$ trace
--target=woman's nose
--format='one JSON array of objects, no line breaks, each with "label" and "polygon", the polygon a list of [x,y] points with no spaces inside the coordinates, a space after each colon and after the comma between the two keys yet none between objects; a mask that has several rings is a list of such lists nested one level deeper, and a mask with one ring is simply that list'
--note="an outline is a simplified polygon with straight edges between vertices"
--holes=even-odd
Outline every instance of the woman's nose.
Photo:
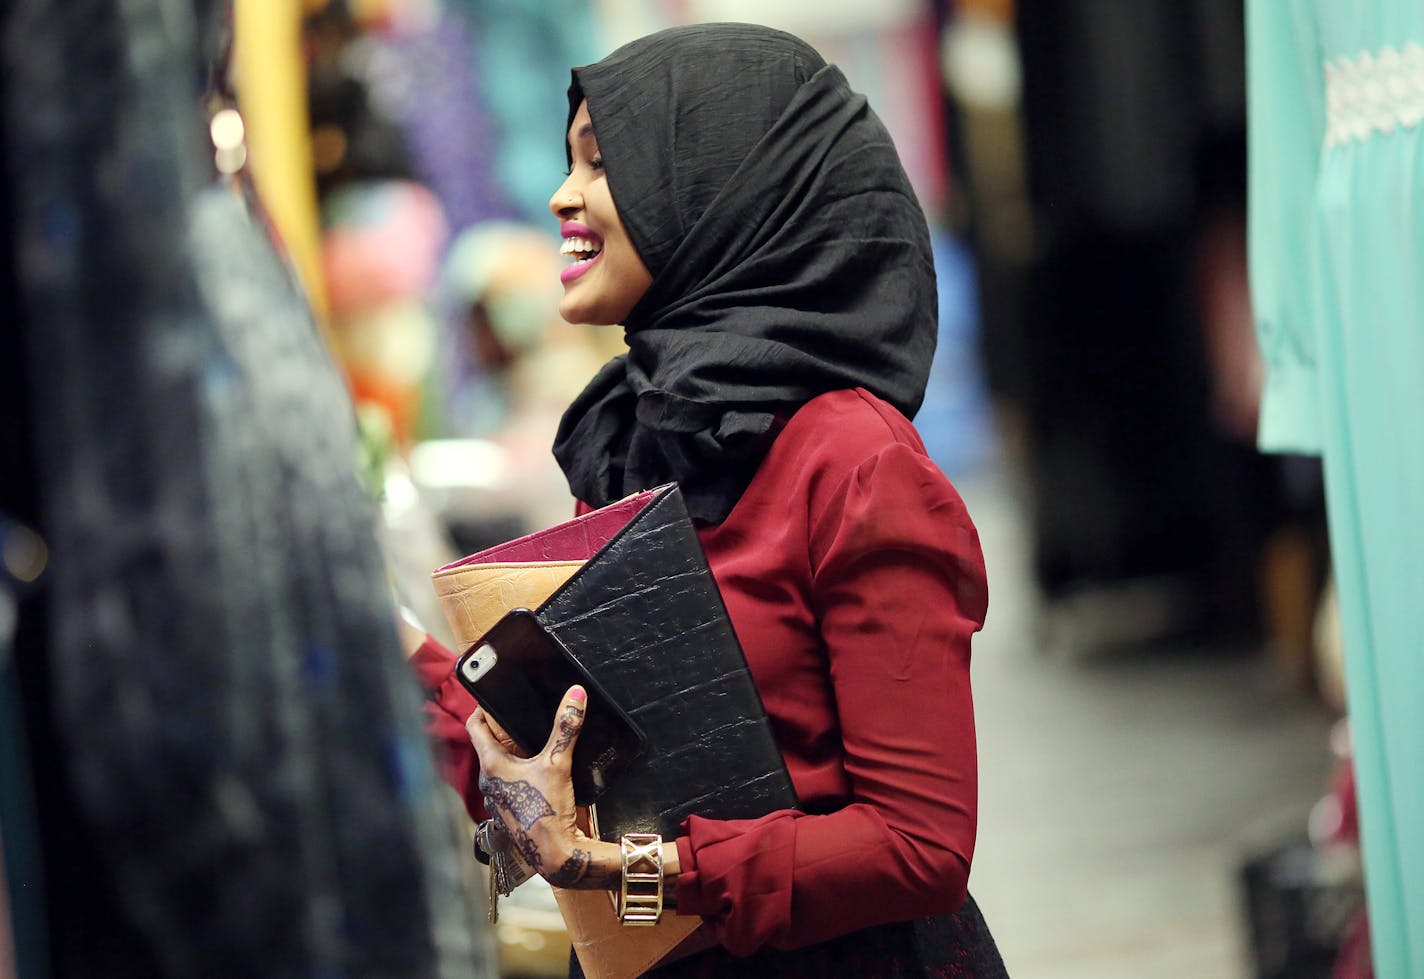
[{"label": "woman's nose", "polygon": [[550,209],[554,216],[562,221],[570,218],[581,209],[582,203],[580,195],[575,191],[571,189],[566,181],[555,193],[551,198],[549,203]]}]

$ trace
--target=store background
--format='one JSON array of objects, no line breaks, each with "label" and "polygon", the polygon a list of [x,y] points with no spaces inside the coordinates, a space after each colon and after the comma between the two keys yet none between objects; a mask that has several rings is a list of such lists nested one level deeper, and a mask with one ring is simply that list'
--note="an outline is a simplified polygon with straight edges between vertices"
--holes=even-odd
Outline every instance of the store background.
[{"label": "store background", "polygon": [[[364,471],[382,506],[386,553],[402,602],[436,635],[445,635],[427,573],[455,556],[564,518],[573,506],[547,448],[562,407],[622,341],[618,331],[566,325],[557,317],[557,232],[546,201],[563,176],[567,66],[594,61],[623,41],[674,23],[751,19],[800,34],[841,67],[886,121],[934,228],[941,298],[940,343],[919,425],[931,454],[964,494],[984,542],[994,600],[974,662],[981,768],[981,830],[971,887],[1016,978],[1324,976],[1358,909],[1358,874],[1347,829],[1337,638],[1331,623],[1319,469],[1307,460],[1261,458],[1252,447],[1260,375],[1244,285],[1244,81],[1241,6],[1228,0],[1072,0],[1017,8],[1008,0],[309,0],[238,2],[232,80],[245,125],[247,164],[352,391],[361,427]],[[567,955],[548,890],[530,885],[505,904],[496,934],[505,975],[561,974]],[[14,968],[0,939],[0,977]]]}]

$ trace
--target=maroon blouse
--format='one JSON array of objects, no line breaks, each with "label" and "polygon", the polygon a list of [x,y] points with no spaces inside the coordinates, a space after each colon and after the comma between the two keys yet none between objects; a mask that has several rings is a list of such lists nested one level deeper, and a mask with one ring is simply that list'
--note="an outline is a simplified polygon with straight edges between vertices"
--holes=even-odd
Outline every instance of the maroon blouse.
[{"label": "maroon blouse", "polygon": [[[977,770],[969,671],[971,635],[982,626],[988,597],[977,533],[958,494],[926,455],[913,426],[891,406],[861,389],[824,394],[802,407],[785,425],[745,493],[724,523],[699,529],[700,536],[804,809],[738,822],[689,817],[677,842],[681,871],[677,884],[678,913],[703,915],[727,950],[743,956],[765,946],[795,948],[882,923],[953,911],[965,897],[976,828]],[[462,724],[475,705],[451,675],[452,654],[430,641],[413,659],[433,698],[428,706],[432,734],[443,747],[444,774],[464,795],[472,814],[482,819],[471,746]]]}]

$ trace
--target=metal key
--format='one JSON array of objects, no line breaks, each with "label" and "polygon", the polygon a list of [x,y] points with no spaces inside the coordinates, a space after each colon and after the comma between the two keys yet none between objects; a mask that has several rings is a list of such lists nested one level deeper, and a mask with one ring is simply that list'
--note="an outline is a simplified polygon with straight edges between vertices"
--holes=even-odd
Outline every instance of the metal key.
[{"label": "metal key", "polygon": [[498,924],[498,912],[499,890],[496,878],[497,873],[493,859],[486,869],[489,883],[488,918],[490,925]]}]

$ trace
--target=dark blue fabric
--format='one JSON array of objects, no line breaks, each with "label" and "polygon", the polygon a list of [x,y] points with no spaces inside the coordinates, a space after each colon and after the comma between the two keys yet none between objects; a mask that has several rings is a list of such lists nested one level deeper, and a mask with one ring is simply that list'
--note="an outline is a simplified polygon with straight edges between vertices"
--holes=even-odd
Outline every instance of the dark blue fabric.
[{"label": "dark blue fabric", "polygon": [[354,412],[291,273],[274,248],[263,216],[235,182],[217,182],[192,68],[198,46],[190,8],[160,0],[17,0],[0,8],[5,116],[3,143],[13,234],[23,369],[31,402],[40,531],[49,545],[44,621],[21,649],[32,738],[47,883],[52,977],[465,978],[494,972],[480,956],[456,873],[465,856],[437,789],[414,682],[399,651],[373,502],[357,481]]},{"label": "dark blue fabric", "polygon": [[[0,842],[3,846],[3,860],[0,864],[0,886],[5,888],[18,979],[40,979],[47,975],[43,876],[19,683],[13,658],[13,634],[20,596],[18,584],[0,567]],[[17,525],[0,511],[0,547]]]}]

